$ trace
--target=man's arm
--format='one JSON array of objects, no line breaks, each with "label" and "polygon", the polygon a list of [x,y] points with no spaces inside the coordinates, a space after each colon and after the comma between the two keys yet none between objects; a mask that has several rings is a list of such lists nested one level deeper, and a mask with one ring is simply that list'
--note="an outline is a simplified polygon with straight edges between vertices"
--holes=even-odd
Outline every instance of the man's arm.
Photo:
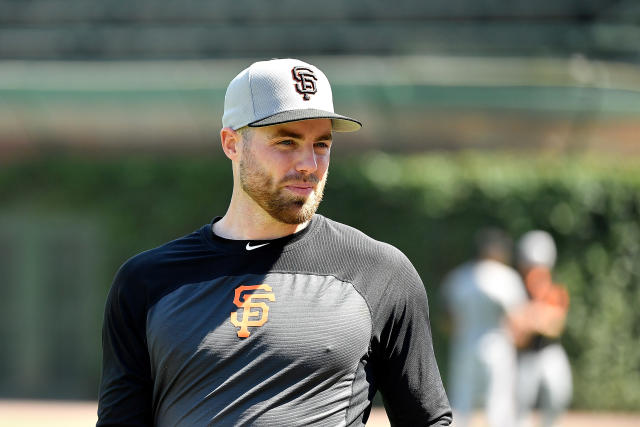
[{"label": "man's arm", "polygon": [[125,264],[117,274],[108,296],[105,310],[102,336],[103,348],[103,368],[99,394],[98,417],[97,426],[149,426],[153,424],[151,407],[152,401],[152,384],[150,372],[150,365],[145,336],[145,322],[146,314],[144,293],[133,278],[131,265]]},{"label": "man's arm", "polygon": [[392,425],[433,426],[449,426],[452,421],[451,409],[443,386],[433,350],[427,295],[423,284],[413,266],[406,260],[387,289],[385,298],[388,303],[386,320],[380,334],[380,357],[377,373],[379,388],[382,394],[387,414]]},{"label": "man's arm", "polygon": [[525,348],[530,342],[534,334],[539,334],[549,338],[558,338],[562,333],[565,327],[569,304],[569,297],[568,293],[564,287],[555,284],[550,286],[549,290],[544,298],[538,298],[527,303],[510,313],[507,320],[516,344],[520,348]]}]

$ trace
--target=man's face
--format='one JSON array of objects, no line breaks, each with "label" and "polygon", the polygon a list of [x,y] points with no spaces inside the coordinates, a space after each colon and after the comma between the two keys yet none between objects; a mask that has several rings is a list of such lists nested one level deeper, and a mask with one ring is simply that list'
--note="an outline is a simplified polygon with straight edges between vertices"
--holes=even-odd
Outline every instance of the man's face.
[{"label": "man's face", "polygon": [[312,119],[265,127],[251,128],[249,132],[243,135],[242,152],[239,162],[239,179],[242,190],[273,218],[287,224],[301,224],[311,219],[317,209],[322,198],[328,170],[332,137],[332,128],[330,119]]}]

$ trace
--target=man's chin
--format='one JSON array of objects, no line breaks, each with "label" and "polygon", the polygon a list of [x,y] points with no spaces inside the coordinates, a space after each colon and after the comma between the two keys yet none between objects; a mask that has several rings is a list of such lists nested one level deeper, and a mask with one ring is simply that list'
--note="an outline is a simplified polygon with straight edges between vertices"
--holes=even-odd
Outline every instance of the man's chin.
[{"label": "man's chin", "polygon": [[294,201],[286,207],[271,211],[269,213],[273,218],[285,224],[296,225],[302,224],[310,220],[317,210],[318,205],[302,201]]}]

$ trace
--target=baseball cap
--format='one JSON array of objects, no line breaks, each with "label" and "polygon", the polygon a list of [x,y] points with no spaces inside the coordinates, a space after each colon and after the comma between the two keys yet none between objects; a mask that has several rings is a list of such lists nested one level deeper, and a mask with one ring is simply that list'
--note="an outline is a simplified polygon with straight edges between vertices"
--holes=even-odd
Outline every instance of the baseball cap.
[{"label": "baseball cap", "polygon": [[359,130],[362,126],[360,122],[352,118],[334,113],[331,86],[325,74],[315,66],[296,59],[274,59],[272,60],[255,62],[236,76],[230,83],[225,94],[224,111],[222,121],[223,127],[229,127],[235,130],[245,126],[260,127],[302,120],[324,118],[331,119],[333,131],[348,132]]},{"label": "baseball cap", "polygon": [[524,234],[520,239],[518,243],[518,262],[525,267],[542,266],[551,268],[555,265],[557,253],[555,243],[552,237],[548,232],[541,230],[533,230]]}]

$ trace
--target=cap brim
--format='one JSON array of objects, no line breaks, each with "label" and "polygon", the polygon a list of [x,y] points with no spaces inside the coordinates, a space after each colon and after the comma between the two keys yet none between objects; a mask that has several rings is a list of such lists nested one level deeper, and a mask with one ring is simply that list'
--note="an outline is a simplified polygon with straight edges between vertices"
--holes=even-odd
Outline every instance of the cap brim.
[{"label": "cap brim", "polygon": [[339,132],[351,132],[359,130],[362,126],[360,122],[354,119],[327,111],[315,109],[300,109],[281,112],[257,121],[247,124],[251,127],[262,127],[302,120],[319,119],[332,119],[332,130]]}]

